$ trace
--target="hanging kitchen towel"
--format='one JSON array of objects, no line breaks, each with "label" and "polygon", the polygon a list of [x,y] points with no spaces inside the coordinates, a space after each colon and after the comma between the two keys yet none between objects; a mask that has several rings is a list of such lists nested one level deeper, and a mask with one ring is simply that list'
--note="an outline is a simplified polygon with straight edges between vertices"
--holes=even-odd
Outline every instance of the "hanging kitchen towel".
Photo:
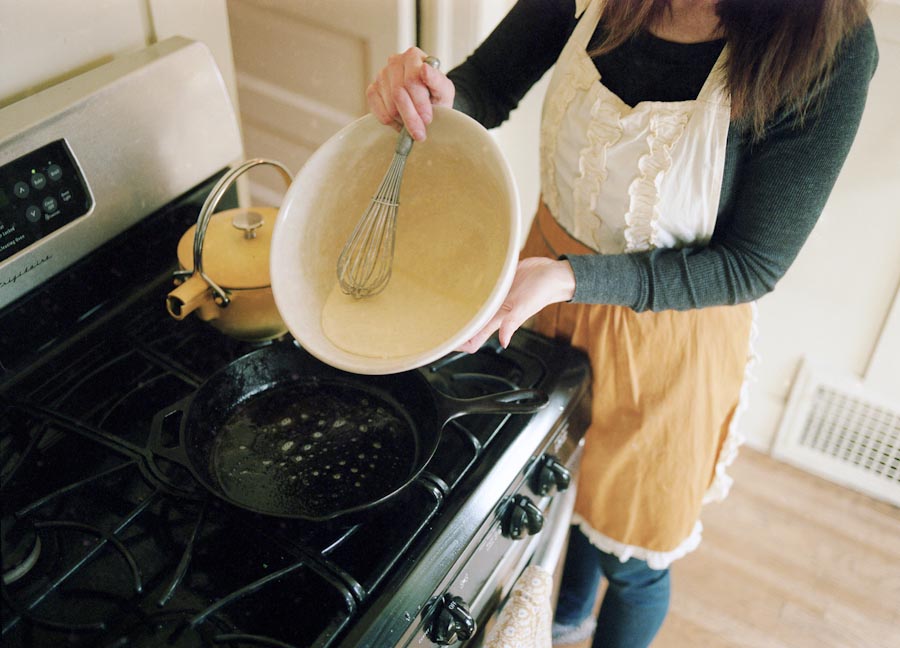
[{"label": "hanging kitchen towel", "polygon": [[552,573],[537,565],[533,565],[526,568],[513,587],[509,598],[484,643],[484,648],[551,648],[551,624],[552,620],[551,599],[553,584]]}]

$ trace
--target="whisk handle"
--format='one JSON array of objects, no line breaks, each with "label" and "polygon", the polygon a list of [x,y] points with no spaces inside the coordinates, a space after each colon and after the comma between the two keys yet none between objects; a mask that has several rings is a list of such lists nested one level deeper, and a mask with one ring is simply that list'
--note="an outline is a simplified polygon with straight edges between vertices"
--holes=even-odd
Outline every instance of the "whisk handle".
[{"label": "whisk handle", "polygon": [[409,155],[414,141],[412,137],[405,126],[401,129],[400,134],[395,150],[395,154],[405,157]]},{"label": "whisk handle", "polygon": [[[401,130],[397,145],[395,149],[395,153],[405,157],[409,155],[414,141],[412,137],[404,126]],[[423,62],[435,69],[440,69],[440,60],[433,56],[426,56]]]}]

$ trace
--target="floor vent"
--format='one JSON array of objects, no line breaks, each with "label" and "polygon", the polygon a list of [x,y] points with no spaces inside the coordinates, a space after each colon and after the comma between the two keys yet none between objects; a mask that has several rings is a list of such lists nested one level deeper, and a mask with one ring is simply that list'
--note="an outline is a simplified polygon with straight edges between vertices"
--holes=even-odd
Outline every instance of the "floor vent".
[{"label": "floor vent", "polygon": [[793,387],[783,420],[775,440],[772,456],[830,480],[900,506],[900,407],[867,392],[858,381],[817,371],[804,363]]}]

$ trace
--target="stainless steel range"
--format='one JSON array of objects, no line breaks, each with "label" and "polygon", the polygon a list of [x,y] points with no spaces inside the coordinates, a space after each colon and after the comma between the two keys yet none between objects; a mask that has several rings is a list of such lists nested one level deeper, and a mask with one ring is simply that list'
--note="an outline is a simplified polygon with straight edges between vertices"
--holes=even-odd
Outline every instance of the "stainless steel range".
[{"label": "stainless steel range", "polygon": [[[109,64],[0,110],[0,467],[2,479],[2,642],[4,646],[392,646],[479,643],[522,570],[530,563],[555,564],[567,532],[582,432],[587,414],[587,362],[577,351],[527,332],[519,332],[508,350],[491,343],[474,355],[453,355],[421,370],[433,389],[462,398],[515,388],[536,388],[548,393],[549,404],[536,414],[477,414],[451,421],[443,430],[436,454],[413,483],[365,516],[314,523],[246,512],[210,496],[185,470],[155,454],[148,444],[154,417],[193,393],[215,372],[259,347],[228,338],[199,320],[174,321],[164,311],[178,239],[196,217],[213,184],[241,155],[238,125],[213,60],[203,45],[177,37]],[[294,345],[289,337],[268,344]]]}]

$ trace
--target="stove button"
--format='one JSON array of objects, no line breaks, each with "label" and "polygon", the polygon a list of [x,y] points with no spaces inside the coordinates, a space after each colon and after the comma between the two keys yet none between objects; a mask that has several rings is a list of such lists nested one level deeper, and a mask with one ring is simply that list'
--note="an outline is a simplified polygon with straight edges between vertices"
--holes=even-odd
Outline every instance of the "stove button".
[{"label": "stove button", "polygon": [[31,179],[31,183],[34,188],[39,190],[43,189],[46,185],[46,177],[41,173],[33,173]]},{"label": "stove button", "polygon": [[30,192],[30,188],[28,184],[24,182],[20,181],[15,183],[13,190],[15,196],[21,199],[26,198]]},{"label": "stove button", "polygon": [[458,596],[453,596],[449,593],[445,593],[441,598],[436,601],[432,610],[431,620],[426,633],[429,639],[439,645],[451,645],[457,642],[469,640],[476,632],[477,626],[464,600]]},{"label": "stove button", "polygon": [[532,472],[529,484],[532,491],[537,495],[542,497],[550,494],[555,486],[557,492],[563,492],[568,488],[571,482],[571,472],[553,455],[545,454],[540,459]]},{"label": "stove button", "polygon": [[61,179],[63,174],[62,170],[60,166],[56,164],[51,164],[47,169],[47,174],[51,181],[55,182]]},{"label": "stove button", "polygon": [[41,218],[41,209],[34,205],[31,205],[26,208],[25,213],[26,217],[28,221],[34,223],[38,222]]},{"label": "stove button", "polygon": [[523,539],[526,535],[534,535],[542,530],[544,519],[542,512],[526,495],[514,495],[507,503],[502,518],[501,526],[503,534],[513,540]]},{"label": "stove button", "polygon": [[51,214],[57,210],[58,204],[55,198],[49,196],[43,199],[42,205],[44,210],[47,214]]}]

